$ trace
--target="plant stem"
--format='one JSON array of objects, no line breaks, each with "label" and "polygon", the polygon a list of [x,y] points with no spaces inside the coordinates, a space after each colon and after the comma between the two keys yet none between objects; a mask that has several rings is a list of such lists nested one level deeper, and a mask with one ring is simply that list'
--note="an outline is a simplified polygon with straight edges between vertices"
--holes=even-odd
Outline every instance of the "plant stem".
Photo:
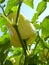
[{"label": "plant stem", "polygon": [[21,1],[19,4],[19,5],[16,17],[16,24],[18,22],[18,18],[19,16],[20,10],[22,3]]},{"label": "plant stem", "polygon": [[16,25],[14,25],[14,29],[15,28],[17,33],[22,46],[23,50],[24,50],[25,58],[24,65],[26,65],[26,61],[27,57],[26,59],[27,54],[26,50],[27,50],[25,45],[23,44],[26,44],[23,40],[19,32],[17,24],[20,11],[20,10],[22,3],[21,1],[19,4],[19,5],[16,18]]},{"label": "plant stem", "polygon": [[4,14],[1,14],[2,17],[6,19],[4,20],[8,20],[6,21],[8,22],[12,25],[14,25],[14,23],[9,20]]},{"label": "plant stem", "polygon": [[48,36],[44,38],[45,42],[49,37],[49,36]]},{"label": "plant stem", "polygon": [[14,29],[15,28],[18,35],[20,41],[25,54],[26,54],[26,47],[23,45],[25,44],[21,37],[20,32],[19,34],[18,26],[16,25],[14,25]]},{"label": "plant stem", "polygon": [[37,36],[35,40],[36,42],[35,48],[33,50],[33,56],[35,51],[35,50],[40,40],[39,32],[37,32]]},{"label": "plant stem", "polygon": [[6,16],[5,12],[4,11],[4,6],[1,6],[0,4],[0,6],[2,10],[4,15]]}]

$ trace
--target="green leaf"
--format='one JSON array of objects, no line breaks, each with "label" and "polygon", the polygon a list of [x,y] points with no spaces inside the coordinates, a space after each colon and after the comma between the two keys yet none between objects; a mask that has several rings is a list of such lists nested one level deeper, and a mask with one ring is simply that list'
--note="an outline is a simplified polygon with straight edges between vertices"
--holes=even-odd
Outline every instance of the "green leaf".
[{"label": "green leaf", "polygon": [[18,7],[17,6],[13,6],[11,9],[11,11],[15,12],[15,14],[18,9]]},{"label": "green leaf", "polygon": [[39,24],[36,22],[32,22],[34,25],[36,29],[40,29],[40,24]]},{"label": "green leaf", "polygon": [[48,36],[49,36],[49,16],[45,17],[44,19],[40,25],[41,25],[42,33],[42,37],[44,38]]},{"label": "green leaf", "polygon": [[24,3],[32,8],[34,7],[33,4],[33,0],[24,0]]},{"label": "green leaf", "polygon": [[36,29],[40,29],[40,25],[37,23],[33,23]]},{"label": "green leaf", "polygon": [[13,65],[11,61],[10,60],[6,60],[5,64],[3,65]]},{"label": "green leaf", "polygon": [[4,25],[6,25],[6,20],[4,18],[0,18],[0,28]]},{"label": "green leaf", "polygon": [[3,32],[7,32],[7,27],[6,26],[2,26],[1,31]]},{"label": "green leaf", "polygon": [[9,13],[10,12],[12,7],[16,6],[19,0],[8,0],[6,10],[5,8],[5,13]]},{"label": "green leaf", "polygon": [[36,11],[37,11],[32,18],[32,21],[33,23],[37,21],[38,17],[46,8],[47,3],[45,1],[41,1],[38,5]]},{"label": "green leaf", "polygon": [[3,39],[5,40],[0,41],[0,48],[3,48],[4,50],[10,47],[10,40],[7,38]]},{"label": "green leaf", "polygon": [[[10,38],[9,34],[7,32],[6,34],[1,36],[0,39],[0,41],[4,41],[4,39],[9,38]],[[6,41],[6,40],[5,39],[5,41]],[[1,44],[1,43],[0,42],[0,44]]]},{"label": "green leaf", "polygon": [[49,43],[48,43],[42,39],[40,39],[40,41],[43,46],[44,49],[44,47],[48,49],[49,49]]},{"label": "green leaf", "polygon": [[39,16],[46,8],[47,3],[45,1],[41,1],[38,5],[36,10]]},{"label": "green leaf", "polygon": [[39,42],[37,46],[36,47],[35,52],[34,50],[34,54],[36,54],[43,50],[43,47],[41,43]]},{"label": "green leaf", "polygon": [[5,59],[6,58],[4,53],[3,52],[2,50],[0,53],[0,62],[3,62]]},{"label": "green leaf", "polygon": [[0,3],[2,3],[6,0],[0,0]]},{"label": "green leaf", "polygon": [[22,50],[20,49],[22,48],[16,48],[13,52],[13,56],[17,56],[21,55]]},{"label": "green leaf", "polygon": [[44,0],[42,1],[49,2],[49,0]]},{"label": "green leaf", "polygon": [[36,12],[32,18],[32,21],[33,23],[37,21],[36,20],[38,19],[38,14]]}]

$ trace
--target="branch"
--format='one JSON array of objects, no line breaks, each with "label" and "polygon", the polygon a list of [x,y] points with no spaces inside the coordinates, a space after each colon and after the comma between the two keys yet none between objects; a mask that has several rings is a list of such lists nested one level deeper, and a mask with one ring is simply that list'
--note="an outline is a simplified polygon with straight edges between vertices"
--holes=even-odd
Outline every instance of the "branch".
[{"label": "branch", "polygon": [[5,11],[4,13],[4,9],[5,5],[3,6],[0,5],[0,6],[2,10],[4,15],[6,16]]},{"label": "branch", "polygon": [[35,48],[33,50],[33,56],[35,51],[35,50],[40,40],[39,34],[38,33],[36,40],[35,39],[36,43]]},{"label": "branch", "polygon": [[49,36],[48,36],[44,38],[45,42],[49,37]]},{"label": "branch", "polygon": [[16,23],[17,23],[20,11],[20,10],[22,3],[21,1],[19,4],[19,5],[16,17]]},{"label": "branch", "polygon": [[[17,25],[14,25],[14,29],[15,28],[19,38],[23,49],[26,56],[26,48],[24,44],[26,44],[23,40],[19,32],[18,27]],[[21,5],[22,5],[22,1],[19,1],[19,5],[16,17],[16,24],[17,24],[20,11]]]},{"label": "branch", "polygon": [[14,23],[9,20],[8,17],[7,18],[4,14],[0,14],[3,18],[6,18],[4,19],[8,21],[6,22],[8,22],[12,25],[14,25]]},{"label": "branch", "polygon": [[18,29],[18,26],[16,25],[14,25],[14,29],[15,28],[19,38],[23,49],[25,54],[26,54],[26,47],[23,45],[25,44],[24,41],[23,41]]}]

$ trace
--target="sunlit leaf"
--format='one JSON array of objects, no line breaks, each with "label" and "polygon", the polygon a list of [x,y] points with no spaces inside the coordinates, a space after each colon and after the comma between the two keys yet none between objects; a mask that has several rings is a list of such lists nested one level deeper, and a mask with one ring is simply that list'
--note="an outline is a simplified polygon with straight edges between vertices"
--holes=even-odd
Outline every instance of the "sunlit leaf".
[{"label": "sunlit leaf", "polygon": [[30,7],[33,8],[34,7],[33,2],[33,0],[24,0],[24,3]]},{"label": "sunlit leaf", "polygon": [[39,41],[39,43],[36,47],[35,52],[34,50],[34,54],[38,54],[41,50],[42,51],[43,48],[41,43]]},{"label": "sunlit leaf", "polygon": [[1,28],[2,33],[3,32],[7,32],[7,27],[5,26]]},{"label": "sunlit leaf", "polygon": [[37,11],[32,18],[32,21],[33,23],[37,21],[38,17],[46,8],[47,3],[45,1],[41,1],[38,5],[36,11]]},{"label": "sunlit leaf", "polygon": [[37,21],[38,17],[38,13],[35,13],[33,17],[32,16],[32,21],[33,23]]},{"label": "sunlit leaf", "polygon": [[49,36],[49,16],[45,17],[41,24],[42,33],[42,37],[44,37],[44,38],[48,36]]},{"label": "sunlit leaf", "polygon": [[7,38],[10,38],[9,34],[7,32],[6,34],[1,36],[0,39],[0,41],[2,41]]},{"label": "sunlit leaf", "polygon": [[6,10],[5,8],[5,13],[9,13],[10,12],[12,7],[17,5],[18,4],[18,0],[8,0]]},{"label": "sunlit leaf", "polygon": [[33,23],[36,29],[40,29],[40,25],[37,23]]},{"label": "sunlit leaf", "polygon": [[15,12],[15,14],[18,9],[18,7],[17,6],[13,6],[11,9],[11,11]]},{"label": "sunlit leaf", "polygon": [[21,55],[22,49],[20,48],[16,48],[13,52],[13,56],[17,56]]},{"label": "sunlit leaf", "polygon": [[4,18],[0,18],[0,28],[4,25],[6,25],[6,20]]},{"label": "sunlit leaf", "polygon": [[47,3],[45,1],[41,1],[38,5],[36,10],[39,16],[46,8]]}]

